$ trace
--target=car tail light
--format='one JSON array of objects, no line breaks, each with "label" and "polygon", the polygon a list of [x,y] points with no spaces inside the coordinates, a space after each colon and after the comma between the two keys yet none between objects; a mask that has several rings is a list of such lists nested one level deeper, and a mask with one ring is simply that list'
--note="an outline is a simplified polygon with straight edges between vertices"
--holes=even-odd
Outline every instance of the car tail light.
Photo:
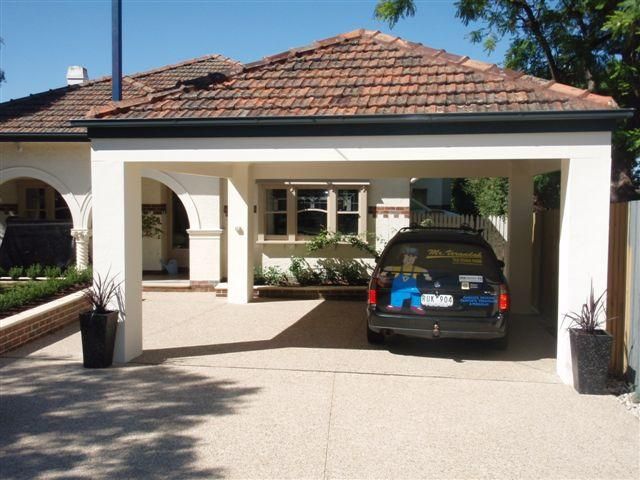
[{"label": "car tail light", "polygon": [[368,304],[371,306],[376,306],[377,302],[377,290],[375,289],[370,289],[368,292]]},{"label": "car tail light", "polygon": [[510,306],[510,296],[507,288],[506,285],[502,284],[501,286],[500,284],[499,305],[499,309],[501,312],[505,312],[509,310]]}]

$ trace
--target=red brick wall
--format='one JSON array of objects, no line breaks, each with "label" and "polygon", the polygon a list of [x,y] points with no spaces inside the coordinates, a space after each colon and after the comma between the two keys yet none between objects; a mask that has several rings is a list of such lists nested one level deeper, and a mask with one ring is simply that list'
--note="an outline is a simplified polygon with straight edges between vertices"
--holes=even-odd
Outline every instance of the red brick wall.
[{"label": "red brick wall", "polygon": [[70,302],[56,307],[41,313],[25,321],[9,327],[0,332],[0,354],[10,351],[46,334],[53,332],[73,322],[77,322],[79,313],[89,309],[89,305],[86,299],[80,297]]}]

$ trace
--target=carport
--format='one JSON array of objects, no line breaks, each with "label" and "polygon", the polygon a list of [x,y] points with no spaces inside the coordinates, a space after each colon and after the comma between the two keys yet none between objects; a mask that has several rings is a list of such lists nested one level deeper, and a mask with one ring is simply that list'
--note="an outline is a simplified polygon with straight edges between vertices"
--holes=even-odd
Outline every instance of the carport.
[{"label": "carport", "polygon": [[[93,232],[94,272],[115,275],[124,281],[121,308],[125,313],[118,331],[116,360],[124,363],[142,354],[141,263],[141,224],[139,212],[141,176],[144,169],[227,178],[228,302],[246,304],[252,298],[254,245],[256,241],[257,182],[275,180],[318,180],[347,181],[358,179],[503,176],[510,178],[508,274],[516,313],[527,313],[531,307],[531,247],[532,175],[561,169],[562,175],[559,269],[557,371],[564,382],[571,383],[571,367],[564,313],[581,307],[592,282],[596,292],[606,289],[607,269],[611,131],[616,120],[625,116],[610,99],[562,85],[530,78],[373,32],[357,31],[247,65],[236,77],[217,79],[211,85],[182,87],[163,94],[127,100],[94,110],[89,118],[75,123],[87,127],[92,143]],[[364,51],[368,60],[376,53],[379,61],[371,65],[348,63]],[[308,71],[298,86],[278,82],[302,70]],[[415,85],[412,102],[405,99]],[[347,96],[346,87],[350,81],[353,93]],[[405,74],[416,67],[415,75]]]}]

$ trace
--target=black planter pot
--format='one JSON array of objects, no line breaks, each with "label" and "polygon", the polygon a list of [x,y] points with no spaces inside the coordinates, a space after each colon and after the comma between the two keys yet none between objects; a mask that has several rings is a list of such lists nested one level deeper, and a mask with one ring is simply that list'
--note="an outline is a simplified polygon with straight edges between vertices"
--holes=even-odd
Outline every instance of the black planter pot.
[{"label": "black planter pot", "polygon": [[613,337],[604,330],[597,330],[593,333],[588,333],[580,329],[569,329],[574,387],[579,393],[590,394],[605,394],[609,363],[611,356]]},{"label": "black planter pot", "polygon": [[85,368],[106,368],[112,365],[118,317],[118,312],[114,311],[105,313],[98,313],[91,311],[79,314],[82,340],[83,354],[83,364]]}]

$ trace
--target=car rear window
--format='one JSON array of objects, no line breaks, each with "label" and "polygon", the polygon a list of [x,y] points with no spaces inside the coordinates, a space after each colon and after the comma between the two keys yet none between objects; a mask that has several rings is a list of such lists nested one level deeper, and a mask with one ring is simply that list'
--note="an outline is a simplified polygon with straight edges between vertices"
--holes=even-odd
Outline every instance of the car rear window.
[{"label": "car rear window", "polygon": [[382,259],[380,265],[381,271],[396,273],[414,274],[430,272],[449,273],[453,275],[481,275],[486,278],[494,281],[498,281],[498,270],[493,253],[485,247],[475,244],[447,242],[400,242],[391,246]]}]

